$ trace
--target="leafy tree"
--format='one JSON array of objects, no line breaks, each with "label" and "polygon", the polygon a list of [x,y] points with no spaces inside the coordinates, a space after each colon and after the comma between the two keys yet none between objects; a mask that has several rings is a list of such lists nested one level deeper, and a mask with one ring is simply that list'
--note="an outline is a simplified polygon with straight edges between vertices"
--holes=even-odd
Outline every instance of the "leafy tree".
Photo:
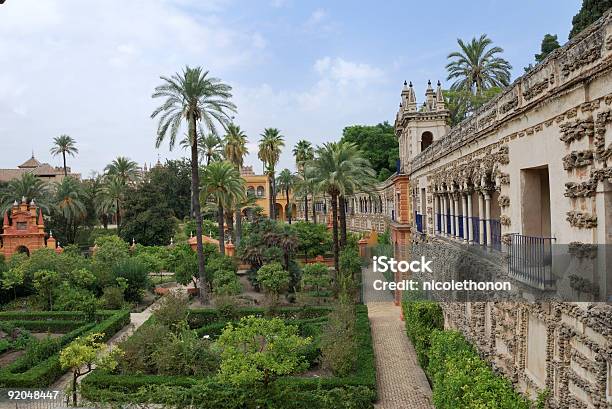
[{"label": "leafy tree", "polygon": [[[211,162],[218,161],[223,159],[223,141],[219,136],[213,133],[207,134],[200,124],[197,130],[197,135],[198,141],[197,141],[199,153],[199,159],[206,158],[206,165],[208,166]],[[183,149],[187,149],[191,147],[191,143],[188,134],[181,142],[180,144]]]},{"label": "leafy tree", "polygon": [[109,164],[105,168],[105,174],[119,178],[124,184],[135,181],[138,177],[138,167],[137,163],[126,157],[119,156],[115,159]]},{"label": "leafy tree", "polygon": [[[183,159],[178,160],[167,160],[163,165],[153,167],[148,174],[148,179],[152,185],[158,189],[160,196],[164,198],[164,201],[171,210],[177,219],[182,220],[186,217],[191,217],[190,208],[191,186],[191,166],[189,160]],[[195,222],[193,231],[195,232]]]},{"label": "leafy tree", "polygon": [[277,304],[279,295],[288,288],[290,280],[289,273],[285,270],[281,264],[276,262],[264,265],[258,270],[257,275],[258,283],[262,286],[264,290],[271,298],[273,305]]},{"label": "leafy tree", "polygon": [[284,324],[279,318],[267,319],[251,316],[242,318],[238,324],[229,323],[216,343],[221,350],[221,363],[219,376],[222,380],[241,385],[262,382],[264,386],[268,386],[274,377],[286,375],[302,371],[308,367],[308,363],[303,354],[302,350],[312,342],[311,338],[303,338],[298,335],[298,327]]},{"label": "leafy tree", "polygon": [[120,236],[127,242],[134,240],[138,243],[148,246],[164,245],[168,245],[176,230],[178,223],[163,194],[152,181],[146,180],[135,186],[128,187],[125,194],[124,207]]},{"label": "leafy tree", "polygon": [[266,128],[261,135],[258,148],[258,157],[263,163],[267,173],[269,182],[269,189],[270,193],[269,198],[269,214],[271,219],[276,219],[276,214],[275,204],[276,202],[276,190],[275,167],[279,160],[281,151],[284,146],[284,136],[280,134],[279,130],[275,128]]},{"label": "leafy tree", "polygon": [[115,278],[112,273],[114,265],[128,258],[129,258],[129,247],[127,243],[117,236],[102,236],[95,241],[94,252],[92,258],[92,265],[93,271],[97,278],[97,285],[102,288],[115,283]]},{"label": "leafy tree", "polygon": [[[308,194],[312,192],[306,178],[305,171],[306,163],[314,159],[314,149],[311,143],[306,140],[301,140],[294,146],[293,152],[299,177],[296,183],[296,188],[293,196],[300,196],[304,197],[305,221],[309,222]],[[313,195],[313,202],[314,200],[314,193]]]},{"label": "leafy tree", "polygon": [[541,44],[541,52],[535,55],[535,59],[537,63],[539,63],[544,60],[546,56],[556,49],[561,47],[557,39],[557,35],[545,34]]},{"label": "leafy tree", "polygon": [[16,268],[12,268],[3,272],[1,282],[3,290],[13,290],[14,300],[17,296],[16,290],[18,286],[23,285],[24,279],[24,274],[22,269]]},{"label": "leafy tree", "polygon": [[202,172],[202,193],[205,200],[210,200],[217,206],[218,210],[219,240],[221,254],[225,254],[225,250],[224,213],[225,209],[231,209],[233,204],[243,199],[245,195],[244,181],[241,177],[237,169],[230,163],[226,161],[215,162],[206,167]]},{"label": "leafy tree", "polygon": [[77,406],[77,398],[78,378],[92,371],[94,367],[107,370],[114,370],[117,366],[117,359],[122,353],[121,349],[115,348],[108,352],[104,353],[106,346],[102,341],[104,335],[99,333],[94,333],[83,337],[79,337],[60,352],[60,364],[63,369],[70,369],[73,373],[71,388],[73,406]]},{"label": "leafy tree", "polygon": [[90,271],[84,268],[79,268],[81,269],[76,269],[72,271],[69,275],[70,284],[74,287],[79,288],[87,289],[91,288],[94,284],[96,280],[95,275]]},{"label": "leafy tree", "polygon": [[355,125],[344,128],[341,142],[347,142],[356,144],[363,153],[364,157],[369,160],[372,167],[375,171],[379,181],[383,181],[396,171],[396,164],[399,157],[399,144],[392,125],[385,121],[374,126],[360,125]]},{"label": "leafy tree", "polygon": [[289,194],[294,188],[296,184],[296,176],[288,169],[283,169],[276,180],[276,184],[281,191],[285,194],[287,206],[287,215],[288,223],[291,224],[292,220],[292,212],[290,203],[289,198]]},{"label": "leafy tree", "polygon": [[214,294],[219,295],[225,295],[227,296],[240,294],[242,291],[242,286],[239,281],[235,271],[229,270],[219,270],[215,272],[214,277],[212,281],[213,285],[213,290]]},{"label": "leafy tree", "polygon": [[450,111],[450,125],[455,126],[473,113],[484,104],[500,93],[502,89],[497,87],[493,87],[483,91],[481,94],[474,94],[470,91],[461,89],[457,90],[446,90],[442,92],[444,96],[447,109]]},{"label": "leafy tree", "polygon": [[321,339],[321,344],[322,366],[332,371],[334,375],[342,377],[347,376],[353,371],[358,356],[355,332],[355,309],[353,304],[349,302],[340,302],[328,316],[328,321],[324,329]]},{"label": "leafy tree", "polygon": [[[107,221],[109,215],[115,214],[118,229],[121,225],[121,213],[122,205],[127,187],[126,183],[119,176],[113,175],[107,175],[104,180],[97,207],[97,210],[103,217]],[[107,223],[105,221],[104,228],[107,229]]]},{"label": "leafy tree", "polygon": [[86,195],[81,182],[73,177],[65,177],[55,186],[54,201],[54,205],[52,208],[52,223],[48,226],[54,229],[58,240],[62,240],[66,243],[74,243],[79,229],[87,217],[87,210],[85,204]]},{"label": "leafy tree", "polygon": [[318,297],[321,289],[325,289],[330,285],[331,279],[329,272],[329,268],[325,264],[319,263],[314,263],[312,264],[308,264],[304,266],[302,274],[302,288],[314,288],[315,292]]},{"label": "leafy tree", "polygon": [[489,48],[492,44],[492,40],[487,37],[486,34],[482,34],[478,39],[474,38],[467,44],[461,39],[457,40],[460,50],[450,53],[447,58],[451,60],[446,66],[448,73],[447,80],[456,80],[450,87],[454,90],[468,90],[475,94],[481,94],[487,89],[493,87],[504,87],[510,84],[510,75],[511,65],[504,59],[495,55],[502,53],[503,49],[497,46]]},{"label": "leafy tree", "polygon": [[141,301],[143,290],[147,288],[150,283],[148,274],[149,272],[147,266],[137,258],[127,258],[115,264],[113,270],[115,277],[119,278],[123,278],[126,280],[127,286],[124,291],[124,296],[127,301],[137,302]]},{"label": "leafy tree", "polygon": [[273,262],[280,262],[283,258],[283,252],[280,250],[272,239],[278,235],[280,231],[280,227],[278,222],[267,218],[262,217],[254,220],[245,230],[245,234],[237,252],[242,261],[251,265],[253,270],[259,269],[263,264]]},{"label": "leafy tree", "polygon": [[602,16],[608,9],[612,8],[612,0],[583,0],[582,5],[578,13],[572,18],[572,28],[569,35],[570,39],[577,35],[583,30]]},{"label": "leafy tree", "polygon": [[315,257],[319,255],[324,255],[331,248],[332,242],[331,235],[325,225],[305,222],[298,222],[293,225],[297,235],[298,242],[297,253],[304,255],[306,259]]},{"label": "leafy tree", "polygon": [[46,310],[51,311],[53,306],[53,295],[54,291],[61,281],[61,278],[59,273],[55,271],[47,270],[40,270],[35,273],[33,282],[34,286],[38,293],[43,299],[46,305]]},{"label": "leafy tree", "polygon": [[[226,160],[227,160],[235,166],[240,173],[243,165],[244,156],[248,155],[247,140],[247,136],[238,126],[233,123],[228,125],[226,137],[225,138],[225,147],[224,151]],[[242,216],[240,203],[235,203],[237,204],[234,217],[235,217],[236,227],[236,245],[239,245],[242,233]]]},{"label": "leafy tree", "polygon": [[63,161],[64,176],[68,176],[67,170],[66,159],[66,155],[75,156],[78,152],[75,140],[71,137],[64,134],[54,138],[54,146],[50,151],[53,156],[62,155]]},{"label": "leafy tree", "polygon": [[[232,96],[230,86],[222,82],[218,78],[210,77],[208,71],[203,71],[201,67],[191,68],[187,66],[181,74],[176,73],[171,77],[159,77],[164,81],[162,85],[156,87],[152,98],[165,98],[165,102],[154,111],[151,116],[153,118],[161,114],[156,139],[156,147],[160,147],[162,143],[168,136],[170,149],[174,147],[178,130],[184,118],[187,122],[191,153],[192,208],[196,219],[196,232],[198,263],[198,269],[201,282],[204,283],[205,265],[203,253],[202,230],[202,219],[200,201],[200,186],[198,160],[199,153],[196,127],[199,122],[203,122],[212,134],[216,134],[215,122],[225,127],[230,121],[230,112],[236,112],[236,107],[230,100]],[[200,294],[204,302],[206,291],[201,291]]]}]

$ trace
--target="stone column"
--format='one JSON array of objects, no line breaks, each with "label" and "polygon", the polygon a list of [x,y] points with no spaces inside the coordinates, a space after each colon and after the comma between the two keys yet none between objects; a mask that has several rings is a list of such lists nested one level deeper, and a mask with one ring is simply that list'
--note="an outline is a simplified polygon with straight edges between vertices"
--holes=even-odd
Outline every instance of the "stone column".
[{"label": "stone column", "polygon": [[492,241],[491,222],[490,217],[491,219],[491,196],[489,192],[485,192],[484,195],[485,204],[486,234],[487,246],[490,247],[492,246]]},{"label": "stone column", "polygon": [[[441,206],[442,212],[444,215],[448,214],[447,213],[447,208],[446,197],[445,193],[441,193],[440,198],[441,202],[442,202]],[[441,231],[442,235],[446,235],[447,233],[446,215],[441,220],[442,225],[441,226]]]},{"label": "stone column", "polygon": [[479,221],[479,242],[481,245],[484,241],[484,215],[484,197],[482,192],[478,192],[478,203],[479,215],[478,213]]},{"label": "stone column", "polygon": [[449,206],[450,222],[451,220],[450,226],[450,230],[449,235],[451,236],[455,236],[455,225],[454,221],[455,211],[455,201],[453,197],[453,193],[449,193],[448,198],[449,196]]},{"label": "stone column", "polygon": [[454,192],[453,196],[454,208],[454,218],[453,216],[454,224],[454,233],[455,237],[459,237],[459,222],[460,222],[458,217],[459,215],[459,194]]},{"label": "stone column", "polygon": [[468,190],[467,195],[467,206],[468,228],[468,232],[467,236],[470,243],[474,241],[473,233],[472,206],[472,198],[471,191]]},{"label": "stone column", "polygon": [[467,194],[466,192],[462,192],[462,218],[461,222],[463,223],[463,236],[464,241],[468,242],[469,240],[468,222],[467,215],[468,215],[467,210]]},{"label": "stone column", "polygon": [[437,200],[438,198],[436,193],[434,191],[433,196],[433,225],[434,229],[433,230],[433,234],[435,235],[437,231],[437,218],[436,214],[438,207]]}]

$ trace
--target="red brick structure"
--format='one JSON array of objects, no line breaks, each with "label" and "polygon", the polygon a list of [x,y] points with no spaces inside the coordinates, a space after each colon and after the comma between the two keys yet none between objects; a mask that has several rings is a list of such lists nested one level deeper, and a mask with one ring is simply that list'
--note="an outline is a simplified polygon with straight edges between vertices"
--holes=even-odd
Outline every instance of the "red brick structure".
[{"label": "red brick structure", "polygon": [[32,251],[48,246],[55,249],[56,245],[56,241],[51,236],[45,244],[44,222],[42,212],[33,201],[28,204],[24,197],[20,203],[15,202],[12,208],[3,215],[3,232],[0,236],[2,243],[2,247],[0,247],[0,254],[2,254],[7,258],[16,253],[21,252],[25,253],[29,255]]}]

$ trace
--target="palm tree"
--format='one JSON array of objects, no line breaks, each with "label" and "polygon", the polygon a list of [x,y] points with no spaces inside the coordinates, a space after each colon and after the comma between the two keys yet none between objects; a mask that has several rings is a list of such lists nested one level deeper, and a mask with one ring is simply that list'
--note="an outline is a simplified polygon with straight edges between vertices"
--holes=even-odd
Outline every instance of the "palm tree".
[{"label": "palm tree", "polygon": [[375,173],[371,167],[369,161],[365,159],[356,144],[345,142],[334,142],[325,144],[317,149],[315,158],[311,165],[307,167],[306,173],[311,176],[318,190],[330,195],[332,210],[332,232],[335,271],[339,272],[339,254],[340,246],[338,234],[338,205],[339,197],[358,191],[360,184],[364,181],[375,177]]},{"label": "palm tree", "polygon": [[[305,140],[299,140],[293,150],[293,154],[295,158],[298,174],[301,176],[302,182],[306,182],[305,173],[305,164],[314,159],[314,149],[309,141]],[[305,221],[309,221],[308,197],[309,189],[308,183],[299,183],[299,190],[302,194],[304,199]]]},{"label": "palm tree", "polygon": [[125,184],[134,181],[138,178],[138,167],[137,163],[133,161],[126,157],[119,156],[115,159],[109,164],[105,167],[105,171],[106,175],[116,176]]},{"label": "palm tree", "polygon": [[275,128],[266,128],[261,135],[262,139],[260,139],[258,149],[259,147],[258,157],[264,164],[268,177],[270,194],[269,197],[269,213],[271,219],[275,219],[275,203],[276,197],[275,174],[275,167],[280,157],[281,149],[284,145],[284,136],[281,135],[279,130]]},{"label": "palm tree", "polygon": [[[198,139],[197,143],[199,152],[199,158],[206,158],[206,165],[209,165],[211,161],[215,161],[222,160],[223,148],[223,144],[221,138],[215,134],[206,134],[206,133],[200,124],[198,127]],[[188,135],[183,139],[180,144],[182,148],[186,149],[192,147]]]},{"label": "palm tree", "polygon": [[216,204],[218,209],[219,241],[221,254],[225,254],[225,250],[224,213],[225,209],[230,209],[238,202],[245,199],[245,195],[244,181],[233,164],[227,161],[212,162],[210,165],[203,169],[201,178],[202,188],[202,196],[204,202],[210,200]]},{"label": "palm tree", "polygon": [[5,188],[0,193],[0,214],[3,214],[10,209],[15,201],[24,200],[27,202],[34,200],[37,205],[47,213],[49,210],[49,202],[50,202],[48,185],[42,180],[31,173],[24,173],[21,177],[11,180]]},{"label": "palm tree", "polygon": [[294,173],[293,175],[289,169],[283,169],[276,180],[276,184],[279,188],[279,189],[285,193],[286,200],[287,206],[287,216],[288,222],[290,225],[292,221],[291,206],[289,200],[289,192],[294,189],[296,183],[296,179]]},{"label": "palm tree", "polygon": [[493,41],[484,34],[478,39],[474,38],[467,44],[460,39],[457,40],[460,50],[449,54],[447,58],[452,61],[446,65],[448,73],[447,80],[455,79],[456,80],[451,87],[454,90],[468,90],[475,94],[481,94],[485,90],[492,87],[504,87],[510,84],[510,75],[511,65],[504,58],[494,56],[503,52],[503,49],[497,46],[489,48]]},{"label": "palm tree", "polygon": [[[225,138],[225,147],[224,151],[226,159],[234,165],[240,174],[240,172],[243,165],[244,156],[248,155],[247,140],[246,134],[234,123],[229,124]],[[241,209],[238,203],[235,212],[235,222],[236,226],[235,235],[236,247],[240,244],[242,229],[242,220]]]},{"label": "palm tree", "polygon": [[[192,205],[196,220],[196,233],[198,264],[201,288],[205,288],[206,281],[202,237],[202,217],[199,196],[200,181],[199,180],[198,141],[196,129],[199,122],[203,123],[212,134],[217,134],[215,125],[220,124],[225,128],[230,121],[229,112],[236,112],[236,107],[230,100],[232,96],[230,86],[222,82],[219,78],[210,77],[208,71],[203,71],[201,67],[191,68],[187,66],[181,74],[176,73],[170,77],[162,76],[163,84],[155,88],[152,98],[165,98],[164,102],[151,114],[152,119],[161,113],[157,132],[156,147],[160,146],[168,136],[170,149],[174,147],[178,130],[183,120],[187,122],[188,133],[191,149]],[[205,301],[205,291],[201,291],[201,299]]]},{"label": "palm tree", "polygon": [[120,228],[121,218],[121,203],[124,197],[126,187],[126,183],[118,176],[114,175],[110,175],[105,178],[100,198],[97,204],[97,209],[100,214],[104,215],[115,214],[118,229]]},{"label": "palm tree", "polygon": [[67,171],[66,160],[66,154],[73,156],[78,153],[75,140],[71,137],[67,135],[63,134],[53,139],[54,143],[54,147],[50,151],[52,155],[56,156],[61,154],[63,158],[63,162],[64,176],[68,175]]},{"label": "palm tree", "polygon": [[65,177],[62,181],[56,184],[55,197],[55,207],[57,211],[65,220],[66,238],[69,243],[73,243],[76,237],[78,222],[84,219],[87,214],[86,207],[83,200],[85,195],[81,183],[76,179],[72,177]]}]

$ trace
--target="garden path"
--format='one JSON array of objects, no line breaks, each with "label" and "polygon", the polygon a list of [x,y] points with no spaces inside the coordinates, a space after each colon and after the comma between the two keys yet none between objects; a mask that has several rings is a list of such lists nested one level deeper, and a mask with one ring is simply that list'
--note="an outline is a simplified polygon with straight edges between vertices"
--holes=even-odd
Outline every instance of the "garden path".
[{"label": "garden path", "polygon": [[363,268],[364,294],[364,300],[368,307],[368,313],[371,325],[376,365],[377,377],[378,403],[374,406],[378,409],[434,409],[431,399],[432,392],[424,372],[418,363],[416,353],[412,344],[406,334],[404,324],[400,317],[400,308],[394,305],[392,293],[385,291],[375,291],[372,284],[377,279],[385,280],[380,272],[373,272],[371,267]]}]

